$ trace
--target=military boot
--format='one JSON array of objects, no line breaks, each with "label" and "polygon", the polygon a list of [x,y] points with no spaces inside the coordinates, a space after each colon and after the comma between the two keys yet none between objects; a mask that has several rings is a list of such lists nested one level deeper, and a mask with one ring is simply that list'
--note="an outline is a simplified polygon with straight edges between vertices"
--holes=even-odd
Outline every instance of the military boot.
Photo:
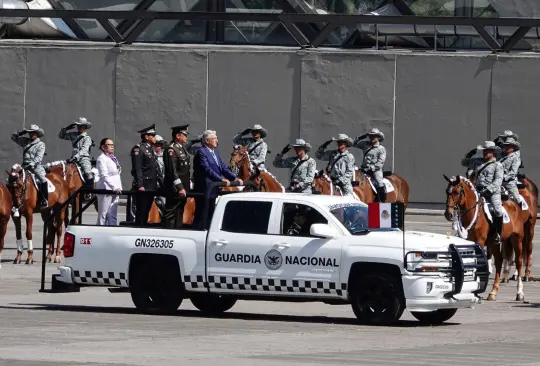
[{"label": "military boot", "polygon": [[40,192],[41,196],[40,207],[42,209],[46,209],[48,206],[48,183],[46,182],[42,183],[40,183]]},{"label": "military boot", "polygon": [[[86,181],[85,188],[92,189],[94,188],[94,179],[93,177],[91,178],[86,178],[85,181]],[[92,194],[88,192],[84,194],[84,196],[83,200],[88,202],[89,201],[92,199]]]},{"label": "military boot", "polygon": [[379,187],[377,188],[377,192],[379,200],[379,202],[384,203],[386,200],[386,190],[384,186],[383,187]]},{"label": "military boot", "polygon": [[494,240],[496,245],[501,245],[502,241],[503,220],[503,216],[499,217],[494,216],[493,218],[495,231]]}]

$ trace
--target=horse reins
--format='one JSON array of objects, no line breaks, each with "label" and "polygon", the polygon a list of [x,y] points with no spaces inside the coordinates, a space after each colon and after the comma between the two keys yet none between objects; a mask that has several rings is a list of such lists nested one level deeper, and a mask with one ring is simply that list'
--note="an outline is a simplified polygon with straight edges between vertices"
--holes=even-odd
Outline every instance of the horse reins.
[{"label": "horse reins", "polygon": [[[479,211],[479,204],[481,200],[480,196],[475,192],[474,192],[477,197],[475,204],[469,208],[461,210],[458,203],[463,198],[464,192],[463,184],[460,184],[460,190],[458,200],[454,200],[454,205],[453,207],[447,204],[446,205],[447,209],[451,207],[457,212],[456,219],[453,221],[458,224],[461,228],[460,230],[464,230],[467,232],[473,227],[474,227],[478,219]],[[461,216],[473,209],[475,207],[475,212],[473,220],[470,223],[467,228],[463,228],[461,221]],[[447,192],[447,198],[450,196],[451,192]]]}]

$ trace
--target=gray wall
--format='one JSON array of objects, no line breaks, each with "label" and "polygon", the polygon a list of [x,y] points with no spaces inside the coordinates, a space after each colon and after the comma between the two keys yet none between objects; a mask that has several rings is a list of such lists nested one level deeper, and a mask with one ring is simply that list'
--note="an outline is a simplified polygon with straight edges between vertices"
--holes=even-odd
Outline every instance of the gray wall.
[{"label": "gray wall", "polygon": [[[284,184],[288,181],[289,170],[272,168],[271,159],[288,143],[299,136],[307,140],[315,147],[339,132],[355,137],[374,127],[381,129],[386,135],[385,145],[388,152],[386,167],[405,177],[411,185],[411,203],[440,203],[445,199],[443,173],[452,175],[464,173],[459,161],[468,150],[508,128],[518,133],[524,147],[522,154],[526,173],[540,183],[540,156],[536,142],[540,127],[533,120],[540,94],[537,82],[540,78],[540,58],[536,56],[494,56],[486,54],[461,54],[320,50],[301,51],[284,48],[193,46],[136,46],[118,49],[102,45],[78,43],[57,45],[11,45],[0,48],[0,101],[0,119],[5,143],[0,145],[0,165],[4,170],[20,159],[22,150],[9,140],[10,133],[34,123],[44,127],[47,150],[46,162],[69,157],[70,143],[57,139],[58,129],[83,115],[93,122],[91,134],[96,142],[105,137],[114,137],[118,156],[123,166],[123,181],[126,188],[131,185],[129,151],[139,138],[136,131],[155,122],[163,138],[170,139],[170,126],[189,123],[192,132],[199,134],[206,128],[217,129],[220,139],[219,152],[228,161],[234,134],[256,123],[261,124],[269,130],[268,141],[271,151],[266,164]],[[354,153],[359,164],[363,156],[357,149]],[[318,161],[318,169],[326,163]]]}]

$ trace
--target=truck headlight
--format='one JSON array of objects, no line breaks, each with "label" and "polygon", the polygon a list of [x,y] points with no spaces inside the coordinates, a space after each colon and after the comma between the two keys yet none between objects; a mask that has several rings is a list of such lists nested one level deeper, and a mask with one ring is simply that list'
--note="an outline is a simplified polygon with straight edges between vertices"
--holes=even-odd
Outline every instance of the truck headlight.
[{"label": "truck headlight", "polygon": [[451,253],[429,252],[410,252],[406,254],[405,261],[407,271],[414,272],[428,273],[431,272],[450,272],[452,267],[451,264]]}]

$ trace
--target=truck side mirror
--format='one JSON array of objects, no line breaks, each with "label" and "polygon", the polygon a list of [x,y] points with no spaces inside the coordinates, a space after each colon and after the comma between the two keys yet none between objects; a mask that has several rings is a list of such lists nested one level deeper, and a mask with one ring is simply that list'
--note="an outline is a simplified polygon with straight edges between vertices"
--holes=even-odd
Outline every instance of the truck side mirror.
[{"label": "truck side mirror", "polygon": [[314,236],[321,237],[329,239],[332,239],[340,237],[339,233],[336,229],[332,227],[327,224],[322,224],[318,223],[320,224],[315,224],[311,225],[310,230],[310,234]]}]

